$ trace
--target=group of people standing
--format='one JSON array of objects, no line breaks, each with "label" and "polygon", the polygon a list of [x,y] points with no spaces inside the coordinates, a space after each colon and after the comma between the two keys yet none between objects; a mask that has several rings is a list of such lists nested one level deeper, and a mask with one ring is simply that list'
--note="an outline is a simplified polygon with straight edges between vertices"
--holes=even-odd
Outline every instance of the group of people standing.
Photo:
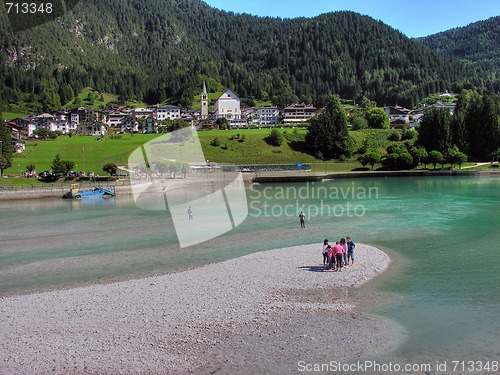
[{"label": "group of people standing", "polygon": [[341,271],[343,267],[349,266],[349,264],[354,265],[354,252],[355,244],[348,235],[346,239],[342,238],[333,246],[330,244],[328,239],[324,240],[322,253],[323,255],[323,264],[327,266],[327,270]]}]

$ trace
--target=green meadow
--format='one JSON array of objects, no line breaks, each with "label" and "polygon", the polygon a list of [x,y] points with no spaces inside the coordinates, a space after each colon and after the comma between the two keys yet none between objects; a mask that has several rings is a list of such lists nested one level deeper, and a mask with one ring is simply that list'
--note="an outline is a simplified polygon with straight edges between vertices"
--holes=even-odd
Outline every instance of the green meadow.
[{"label": "green meadow", "polygon": [[[159,136],[158,134],[124,134],[122,135],[106,136],[100,141],[98,137],[88,136],[61,136],[55,140],[35,140],[26,142],[26,149],[23,153],[15,155],[10,168],[4,172],[8,175],[17,175],[19,170],[23,172],[28,164],[34,164],[37,171],[50,170],[55,155],[59,154],[61,159],[73,161],[76,165],[74,170],[101,173],[104,164],[111,162],[121,165],[126,165],[130,153],[143,144]],[[312,156],[303,152],[301,141],[305,135],[306,129],[299,129],[294,132],[292,129],[281,129],[286,139],[280,147],[274,147],[267,144],[264,139],[270,134],[270,129],[244,129],[242,130],[211,130],[198,132],[199,137],[206,159],[216,162],[242,164],[276,164],[280,163],[289,164],[319,162]],[[219,146],[210,145],[215,138],[219,139]]]},{"label": "green meadow", "polygon": [[[224,92],[225,91],[219,91],[211,93],[213,92],[206,94],[208,95],[209,111],[213,111],[214,110],[214,106],[209,104],[213,101],[215,102]],[[191,109],[196,110],[200,110],[201,107],[200,96],[199,94],[193,97],[193,103]]]},{"label": "green meadow", "polygon": [[[197,132],[206,158],[217,162],[247,165],[258,164],[294,164],[299,163],[311,165],[313,172],[347,172],[360,168],[361,164],[356,160],[358,155],[341,162],[336,160],[322,161],[307,153],[305,149],[304,139],[307,132],[307,128],[278,128],[284,137],[283,143],[278,147],[269,145],[264,139],[270,134],[271,128],[210,131]],[[366,129],[358,131],[350,131],[350,135],[353,141],[355,150],[359,149],[366,143],[382,152],[391,142],[387,140],[390,130],[374,129]],[[214,138],[218,139],[218,146],[213,145]]]},{"label": "green meadow", "polygon": [[[281,146],[277,147],[271,146],[264,140],[270,134],[270,129],[251,129],[208,131],[199,132],[199,139],[207,159],[223,163],[246,164],[296,164],[297,162],[306,163],[318,162],[316,158],[304,152],[302,141],[307,129],[295,129],[286,128],[280,130],[285,138]],[[213,146],[215,137],[218,139],[219,146]]]},{"label": "green meadow", "polygon": [[3,112],[1,113],[3,118],[8,120],[12,120],[16,118],[21,118],[27,116],[28,114],[24,112]]},{"label": "green meadow", "polygon": [[[227,163],[241,165],[270,164],[294,164],[299,163],[311,165],[314,172],[346,172],[361,168],[356,155],[344,161],[323,161],[317,159],[305,151],[304,139],[307,131],[305,128],[285,128],[279,128],[284,139],[281,145],[277,147],[269,145],[266,141],[266,137],[270,134],[270,128],[253,129],[215,130],[199,131],[198,136],[206,159],[212,162]],[[100,140],[93,136],[61,136],[55,140],[42,140],[27,141],[25,152],[15,155],[10,168],[4,171],[4,175],[11,176],[17,176],[24,172],[27,164],[34,164],[38,172],[51,169],[52,162],[56,154],[59,154],[62,160],[69,160],[75,163],[75,171],[84,171],[104,175],[102,168],[106,163],[114,162],[119,166],[126,166],[130,155],[136,148],[161,135],[157,134],[124,134],[120,135],[109,135]],[[384,130],[367,129],[359,131],[349,131],[356,150],[367,144],[371,147],[383,151],[391,142],[387,140],[390,131]],[[375,164],[375,169],[381,166]]]},{"label": "green meadow", "polygon": [[102,169],[105,163],[113,162],[119,165],[126,165],[130,153],[138,147],[159,135],[154,134],[106,136],[102,141],[98,137],[88,136],[62,136],[55,140],[42,140],[28,141],[26,144],[26,150],[22,153],[15,155],[12,162],[12,167],[6,170],[4,173],[10,175],[18,173],[18,168],[24,173],[27,164],[34,164],[38,172],[51,169],[52,162],[56,154],[59,154],[62,160],[67,160],[75,162],[75,171],[93,171],[97,174],[103,174]]},{"label": "green meadow", "polygon": [[[349,170],[359,166],[359,163],[337,163],[331,162],[325,163],[304,152],[302,143],[307,129],[297,129],[285,128],[280,130],[284,137],[284,141],[280,147],[269,146],[264,139],[270,134],[270,129],[211,130],[198,132],[200,142],[206,159],[215,162],[241,164],[295,164],[299,162],[305,164],[317,163],[322,171],[326,165],[328,170]],[[3,172],[7,175],[16,175],[25,171],[28,164],[34,164],[38,172],[51,169],[52,162],[56,154],[60,155],[61,159],[73,161],[76,165],[74,169],[78,171],[93,171],[97,174],[104,174],[101,169],[105,163],[113,162],[120,166],[125,166],[131,152],[145,143],[159,136],[158,134],[125,134],[121,135],[106,136],[100,141],[98,137],[88,136],[61,136],[55,140],[40,140],[28,141],[24,152],[14,156],[11,167]],[[218,146],[213,146],[215,137],[218,139]]]},{"label": "green meadow", "polygon": [[[70,101],[64,105],[63,109],[71,109],[76,107],[74,106],[83,106],[89,108],[105,108],[108,103],[116,103],[113,105],[117,105],[118,101],[118,95],[96,91],[90,87],[85,87]],[[147,105],[145,103],[136,101],[130,101],[122,104],[128,107],[144,107]]]}]

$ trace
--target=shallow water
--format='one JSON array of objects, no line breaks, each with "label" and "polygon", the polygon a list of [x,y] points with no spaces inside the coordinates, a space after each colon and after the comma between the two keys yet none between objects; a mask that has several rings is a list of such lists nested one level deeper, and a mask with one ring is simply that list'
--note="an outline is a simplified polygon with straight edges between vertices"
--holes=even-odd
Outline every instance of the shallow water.
[{"label": "shallow water", "polygon": [[[73,201],[54,200],[8,203],[0,201],[0,293],[4,294],[90,282],[97,282],[171,271],[227,259],[262,250],[321,241],[326,237],[335,240],[350,234],[355,242],[367,243],[384,249],[402,259],[397,270],[382,277],[366,290],[391,296],[389,302],[368,307],[368,312],[395,320],[407,330],[408,336],[396,356],[409,362],[418,359],[431,363],[441,360],[499,360],[500,345],[496,336],[500,329],[500,189],[500,179],[484,177],[427,177],[419,178],[339,180],[320,183],[252,186],[248,191],[249,215],[243,224],[218,238],[189,248],[179,248],[169,212],[141,210],[135,207],[130,197],[107,200]],[[308,217],[306,229],[300,229],[297,214],[302,209]],[[317,259],[320,263],[320,245]]]}]

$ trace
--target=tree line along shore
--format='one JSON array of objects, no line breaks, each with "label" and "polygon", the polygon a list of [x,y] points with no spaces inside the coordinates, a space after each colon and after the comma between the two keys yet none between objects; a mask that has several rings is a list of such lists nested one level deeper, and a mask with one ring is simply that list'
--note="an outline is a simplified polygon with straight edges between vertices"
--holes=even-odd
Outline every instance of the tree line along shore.
[{"label": "tree line along shore", "polygon": [[[441,166],[460,166],[469,160],[496,161],[500,155],[499,99],[493,96],[483,95],[470,91],[464,91],[459,95],[453,116],[447,109],[434,108],[425,113],[419,126],[415,129],[388,129],[387,117],[370,118],[370,128],[354,130],[352,124],[353,118],[368,115],[372,110],[348,116],[339,99],[333,96],[321,114],[312,118],[307,126],[301,128],[277,126],[265,129],[244,129],[199,131],[198,135],[206,158],[212,162],[228,163],[245,165],[282,163],[287,164],[308,163],[316,165],[316,172],[359,171],[371,169],[386,170],[408,170]],[[83,169],[99,174],[105,165],[110,163],[126,167],[129,154],[136,148],[158,135],[151,134],[130,134],[97,138],[81,136],[63,136],[51,141],[35,140],[28,142],[24,152],[17,154],[7,147],[9,140],[4,124],[0,124],[3,149],[0,162],[0,169],[12,176],[20,176],[28,166],[35,166],[37,171],[52,169],[54,157],[58,155],[65,160],[71,161],[75,171]]]}]

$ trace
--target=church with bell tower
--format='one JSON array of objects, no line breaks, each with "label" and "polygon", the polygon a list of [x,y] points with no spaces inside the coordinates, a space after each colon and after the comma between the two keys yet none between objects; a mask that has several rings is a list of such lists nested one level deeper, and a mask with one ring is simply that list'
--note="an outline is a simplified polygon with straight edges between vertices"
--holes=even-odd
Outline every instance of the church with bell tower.
[{"label": "church with bell tower", "polygon": [[208,119],[209,115],[208,95],[207,93],[205,81],[203,84],[203,89],[201,94],[200,95],[201,115],[201,120]]}]

